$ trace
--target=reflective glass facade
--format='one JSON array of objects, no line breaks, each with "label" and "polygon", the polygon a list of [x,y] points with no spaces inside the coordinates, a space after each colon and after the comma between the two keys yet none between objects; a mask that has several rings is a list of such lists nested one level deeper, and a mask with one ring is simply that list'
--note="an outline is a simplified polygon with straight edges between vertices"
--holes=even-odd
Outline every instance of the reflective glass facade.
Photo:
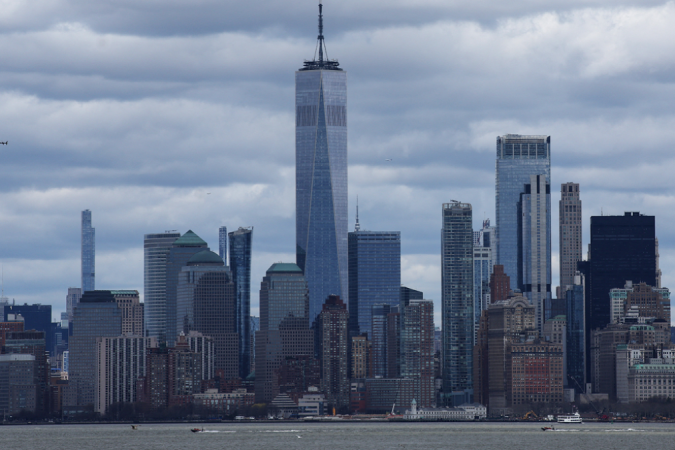
[{"label": "reflective glass facade", "polygon": [[368,333],[369,339],[372,339],[372,314],[374,306],[383,304],[391,306],[398,305],[400,301],[401,267],[401,249],[400,232],[372,231],[356,231],[348,233],[349,247],[349,294],[350,336],[354,337],[362,333]]},{"label": "reflective glass facade", "polygon": [[230,267],[234,283],[236,296],[236,331],[239,335],[240,371],[240,377],[245,379],[249,372],[251,352],[250,305],[251,265],[252,243],[252,238],[253,228],[240,228],[237,231],[229,233],[230,254]]},{"label": "reflective glass facade", "polygon": [[91,226],[92,220],[90,210],[82,211],[81,222],[81,273],[82,293],[95,290],[95,229]]},{"label": "reflective glass facade", "polygon": [[525,185],[530,183],[530,176],[543,174],[550,184],[550,136],[524,136],[513,134],[497,137],[496,168],[496,264],[503,265],[505,273],[511,278],[514,288],[518,287],[516,283],[522,278],[518,260],[519,221],[518,204]]},{"label": "reflective glass facade", "polygon": [[[472,388],[473,380],[474,301],[473,296],[473,250],[472,205],[464,203],[454,202],[443,205],[443,226],[441,231],[442,271],[442,362],[443,394],[448,402],[452,402],[454,392],[463,392]],[[408,322],[406,316],[406,328]]]},{"label": "reflective glass facade", "polygon": [[305,274],[310,291],[310,321],[314,321],[329,294],[339,295],[344,301],[348,301],[347,233],[347,74],[341,70],[325,70],[317,69],[296,71],[296,262]]},{"label": "reflective glass facade", "polygon": [[223,260],[226,266],[228,265],[227,260],[227,251],[228,235],[226,226],[219,227],[219,255]]},{"label": "reflective glass facade", "polygon": [[550,186],[543,175],[530,175],[530,183],[526,184],[519,203],[519,225],[520,233],[518,245],[519,251],[518,255],[521,277],[518,284],[522,292],[536,309],[536,321],[537,329],[542,333],[544,322],[550,317],[546,317],[546,313],[551,311],[551,255]]},{"label": "reflective glass facade", "polygon": [[567,309],[566,315],[567,323],[567,380],[564,380],[566,386],[574,388],[576,392],[580,392],[581,388],[585,388],[586,375],[585,336],[585,312],[583,279],[581,275],[577,275],[574,280],[575,284],[569,287],[565,294]]},{"label": "reflective glass facade", "polygon": [[144,235],[144,327],[146,336],[159,338],[164,332],[166,324],[166,259],[173,242],[181,236],[177,231]]}]

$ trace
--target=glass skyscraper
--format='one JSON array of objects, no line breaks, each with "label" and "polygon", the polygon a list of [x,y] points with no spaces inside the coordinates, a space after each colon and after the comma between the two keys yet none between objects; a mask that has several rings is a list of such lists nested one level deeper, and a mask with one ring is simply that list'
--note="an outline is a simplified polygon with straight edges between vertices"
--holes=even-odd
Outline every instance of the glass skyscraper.
[{"label": "glass skyscraper", "polygon": [[180,233],[173,231],[169,231],[162,233],[144,234],[144,324],[145,336],[158,338],[164,335],[166,323],[166,264],[167,256],[174,241],[180,237]]},{"label": "glass skyscraper", "polygon": [[230,268],[234,282],[236,299],[235,304],[235,315],[236,331],[239,335],[240,375],[242,379],[248,377],[250,366],[251,343],[250,332],[250,296],[252,240],[253,227],[245,228],[240,227],[237,231],[229,233]]},{"label": "glass skyscraper", "polygon": [[349,294],[350,336],[353,337],[366,332],[372,340],[372,315],[374,306],[384,305],[395,306],[400,302],[401,259],[400,232],[372,231],[355,231],[348,234],[349,246]]},{"label": "glass skyscraper", "polygon": [[[545,175],[545,181],[550,184],[550,136],[526,136],[510,134],[503,136],[497,137],[496,168],[496,263],[504,266],[504,271],[511,279],[514,287],[521,288],[522,282],[522,273],[518,258],[519,252],[519,242],[521,235],[519,228],[519,213],[518,208],[521,193],[524,193],[525,185],[531,182],[530,175]],[[547,216],[550,223],[550,208]]]},{"label": "glass skyscraper", "polygon": [[566,314],[567,326],[566,334],[567,344],[567,380],[563,380],[566,386],[574,389],[578,392],[585,388],[586,375],[585,328],[585,303],[584,280],[583,275],[578,273],[573,278],[574,285],[569,286],[569,290],[565,291],[566,304],[567,308]]},{"label": "glass skyscraper", "polygon": [[82,293],[95,290],[95,228],[91,227],[92,221],[90,210],[83,210],[81,216],[81,283]]},{"label": "glass skyscraper", "polygon": [[494,263],[494,238],[495,228],[490,226],[490,221],[488,219],[483,221],[483,228],[478,231],[474,231],[474,252],[473,256],[474,264],[474,343],[476,343],[480,317],[483,310],[487,309],[489,303],[490,289],[490,275],[492,274]]},{"label": "glass skyscraper", "polygon": [[443,204],[443,223],[441,232],[442,292],[442,374],[444,403],[451,406],[470,401],[473,379],[474,304],[473,297],[473,250],[472,205],[465,203],[454,202]]},{"label": "glass skyscraper", "polygon": [[227,264],[227,254],[228,234],[226,225],[219,228],[219,255],[223,260],[226,266]]},{"label": "glass skyscraper", "polygon": [[323,37],[322,13],[320,4],[318,56],[310,61],[305,61],[304,66],[296,72],[296,262],[303,272],[309,286],[310,304],[310,323],[319,314],[328,295],[337,295],[348,303],[347,222],[347,75],[339,66],[338,60],[328,60]]}]

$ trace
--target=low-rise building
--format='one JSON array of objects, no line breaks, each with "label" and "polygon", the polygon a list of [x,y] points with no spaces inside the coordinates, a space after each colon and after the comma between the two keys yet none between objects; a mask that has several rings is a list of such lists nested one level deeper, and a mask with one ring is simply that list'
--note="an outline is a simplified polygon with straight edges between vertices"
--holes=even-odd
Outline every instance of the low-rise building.
[{"label": "low-rise building", "polygon": [[487,408],[477,403],[469,404],[465,404],[455,407],[429,408],[418,408],[415,399],[411,404],[411,409],[406,411],[404,417],[405,420],[438,421],[470,421],[484,419],[487,417]]},{"label": "low-rise building", "polygon": [[241,411],[254,404],[255,394],[247,392],[246,389],[236,389],[230,393],[219,393],[217,389],[209,389],[204,393],[194,394],[194,406],[201,406],[219,411],[225,414],[232,414],[238,411]]}]

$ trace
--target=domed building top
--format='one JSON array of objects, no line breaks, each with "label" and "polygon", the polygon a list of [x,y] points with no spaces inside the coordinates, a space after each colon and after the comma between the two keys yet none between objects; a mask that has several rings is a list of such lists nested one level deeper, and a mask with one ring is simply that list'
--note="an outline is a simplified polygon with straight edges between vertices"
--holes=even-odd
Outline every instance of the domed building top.
[{"label": "domed building top", "polygon": [[174,241],[173,246],[192,247],[196,247],[205,246],[208,244],[203,240],[195,233],[191,230],[188,230],[186,233]]},{"label": "domed building top", "polygon": [[223,259],[217,254],[209,250],[205,250],[195,254],[188,260],[187,264],[188,266],[209,264],[212,265],[224,266]]}]

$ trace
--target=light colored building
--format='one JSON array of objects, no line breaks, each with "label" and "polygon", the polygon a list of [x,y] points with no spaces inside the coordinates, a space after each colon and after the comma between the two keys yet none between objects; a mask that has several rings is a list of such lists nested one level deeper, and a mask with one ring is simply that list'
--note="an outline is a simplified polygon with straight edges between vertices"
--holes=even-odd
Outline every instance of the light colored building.
[{"label": "light colored building", "polygon": [[365,335],[361,335],[352,337],[352,350],[351,354],[352,364],[352,378],[359,379],[367,378],[371,376],[371,341],[369,341]]},{"label": "light colored building", "polygon": [[656,319],[663,319],[670,324],[670,293],[668,288],[658,288],[649,286],[643,282],[635,285],[628,279],[623,289],[619,288],[615,288],[610,291],[610,307],[611,323],[631,322],[648,323]]},{"label": "light colored building", "polygon": [[418,408],[415,399],[411,405],[411,409],[406,411],[404,415],[404,420],[437,421],[470,421],[484,419],[487,417],[487,408],[477,403],[460,405],[456,407],[430,408]]},{"label": "light colored building", "polygon": [[122,336],[118,337],[97,337],[96,342],[96,394],[94,408],[99,414],[105,414],[110,405],[117,403],[132,403],[138,400],[136,388],[138,378],[146,375],[147,349],[158,346],[155,338],[136,336]]},{"label": "light colored building", "polygon": [[143,325],[144,321],[144,305],[140,301],[139,292],[136,290],[112,290],[111,293],[115,299],[119,307],[122,311],[122,334],[140,336],[144,335]]},{"label": "light colored building", "polygon": [[569,182],[561,184],[561,198],[559,202],[559,264],[560,276],[559,280],[560,284],[556,297],[559,299],[564,298],[564,293],[567,287],[574,285],[574,277],[577,270],[577,262],[582,260],[582,203],[580,199],[580,191],[578,183]]},{"label": "light colored building", "polygon": [[320,416],[326,413],[327,402],[325,396],[314,387],[310,387],[309,392],[302,395],[299,400],[298,403],[299,412],[298,413],[299,417]]},{"label": "light colored building", "polygon": [[194,402],[195,406],[201,406],[219,411],[227,414],[231,414],[244,409],[254,404],[255,394],[247,392],[246,389],[236,389],[230,393],[219,393],[217,389],[208,389],[205,393],[194,394]]}]

